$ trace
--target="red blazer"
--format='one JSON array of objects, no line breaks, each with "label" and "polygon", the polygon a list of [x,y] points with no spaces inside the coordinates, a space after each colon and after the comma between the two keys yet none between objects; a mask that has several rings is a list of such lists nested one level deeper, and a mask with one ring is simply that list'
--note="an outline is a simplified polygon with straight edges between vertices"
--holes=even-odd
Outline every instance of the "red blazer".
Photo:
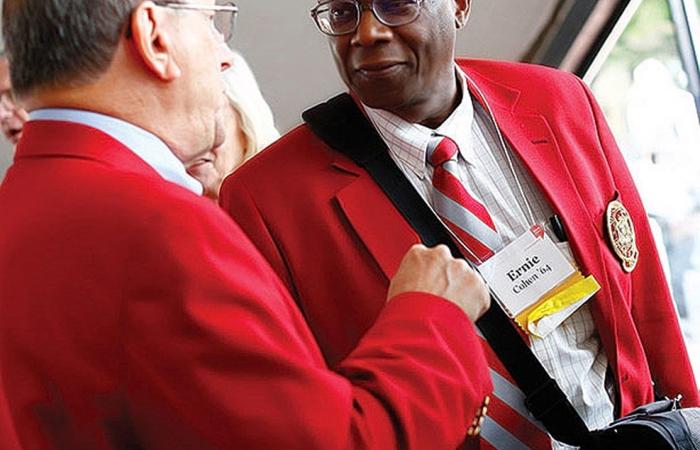
[{"label": "red blazer", "polygon": [[414,449],[451,448],[462,439],[492,384],[470,320],[453,304],[428,294],[406,293],[388,303],[354,351],[329,370],[304,319],[282,283],[236,225],[214,204],[162,179],[137,156],[98,130],[68,122],[28,122],[13,165],[0,190],[0,400],[6,399],[10,418],[3,418],[4,403],[0,401],[0,448],[9,449],[15,432],[23,450],[164,449],[393,449],[401,442]]},{"label": "red blazer", "polygon": [[[668,395],[684,394],[686,406],[698,404],[698,393],[668,289],[656,252],[643,207],[631,177],[600,110],[586,86],[574,76],[538,66],[487,61],[461,60],[459,64],[487,97],[501,130],[563,221],[576,257],[584,271],[595,276],[602,288],[592,303],[593,315],[617,383],[619,413],[625,414],[636,406],[653,400],[652,379],[658,391]],[[364,170],[320,141],[306,126],[298,127],[225,180],[221,203],[251,238],[293,292],[328,361],[333,366],[341,362],[375,320],[382,307],[387,284],[405,251],[419,238]],[[632,214],[640,253],[638,267],[630,274],[626,273],[606,240],[605,217],[607,204],[618,197]]]}]

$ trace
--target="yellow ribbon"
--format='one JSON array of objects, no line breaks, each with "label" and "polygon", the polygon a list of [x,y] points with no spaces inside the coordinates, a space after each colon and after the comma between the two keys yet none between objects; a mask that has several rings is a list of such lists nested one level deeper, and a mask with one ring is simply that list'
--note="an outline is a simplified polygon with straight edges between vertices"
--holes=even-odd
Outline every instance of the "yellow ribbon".
[{"label": "yellow ribbon", "polygon": [[543,296],[543,299],[517,316],[515,320],[524,330],[528,331],[530,324],[535,323],[543,318],[557,313],[576,303],[584,298],[591,296],[599,290],[600,286],[593,276],[583,277],[578,271],[552,292],[548,295]]}]

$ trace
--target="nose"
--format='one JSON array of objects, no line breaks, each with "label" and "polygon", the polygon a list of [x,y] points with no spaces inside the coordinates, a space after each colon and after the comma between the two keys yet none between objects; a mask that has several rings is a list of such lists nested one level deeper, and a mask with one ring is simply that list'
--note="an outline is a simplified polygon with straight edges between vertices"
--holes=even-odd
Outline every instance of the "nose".
[{"label": "nose", "polygon": [[384,42],[390,40],[393,36],[391,28],[385,25],[378,20],[370,9],[364,9],[361,13],[360,22],[351,40],[352,45],[359,46],[371,46],[383,41]]},{"label": "nose", "polygon": [[230,68],[233,64],[234,59],[234,55],[230,47],[226,43],[222,42],[219,47],[220,70],[223,72]]}]

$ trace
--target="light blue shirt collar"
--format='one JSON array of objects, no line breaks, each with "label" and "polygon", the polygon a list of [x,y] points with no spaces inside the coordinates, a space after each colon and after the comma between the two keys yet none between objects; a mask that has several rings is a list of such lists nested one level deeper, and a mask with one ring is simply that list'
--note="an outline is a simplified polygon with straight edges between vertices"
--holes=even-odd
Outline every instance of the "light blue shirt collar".
[{"label": "light blue shirt collar", "polygon": [[202,196],[203,188],[198,181],[187,173],[183,164],[172,152],[160,138],[145,130],[120,119],[97,113],[82,110],[58,108],[50,108],[36,110],[29,113],[30,120],[47,120],[73,122],[91,127],[100,130],[113,138],[132,151],[149,165],[163,178],[197,194]]}]

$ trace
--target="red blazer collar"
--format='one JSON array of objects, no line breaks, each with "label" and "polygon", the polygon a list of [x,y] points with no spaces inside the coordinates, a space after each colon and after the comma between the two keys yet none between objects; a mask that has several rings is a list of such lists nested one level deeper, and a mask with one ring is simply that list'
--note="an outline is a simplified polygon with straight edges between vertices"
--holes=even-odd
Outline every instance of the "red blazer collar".
[{"label": "red blazer collar", "polygon": [[491,106],[498,106],[506,110],[514,112],[521,96],[521,91],[489,78],[481,73],[472,69],[469,65],[468,61],[459,59],[457,63],[467,76],[469,80],[469,89],[472,96],[483,105],[485,96]]},{"label": "red blazer collar", "polygon": [[118,141],[103,132],[88,126],[71,122],[55,121],[31,120],[25,126],[23,135],[16,149],[15,162],[25,158],[50,157],[62,157],[86,159],[96,161],[126,171],[152,176],[158,176],[157,172],[134,153]]}]

